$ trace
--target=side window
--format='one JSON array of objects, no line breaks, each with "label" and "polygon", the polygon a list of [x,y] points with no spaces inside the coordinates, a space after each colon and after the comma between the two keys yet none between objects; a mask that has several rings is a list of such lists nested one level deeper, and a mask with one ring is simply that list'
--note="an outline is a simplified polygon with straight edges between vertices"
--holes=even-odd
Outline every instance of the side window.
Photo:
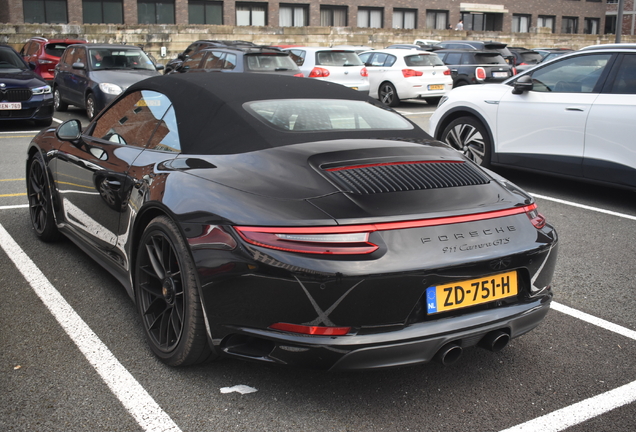
[{"label": "side window", "polygon": [[225,56],[223,64],[223,69],[227,70],[231,70],[235,68],[237,63],[237,57],[235,54],[227,53]]},{"label": "side window", "polygon": [[205,51],[199,51],[188,58],[183,62],[182,67],[183,68],[187,67],[190,69],[194,69],[198,68],[200,62],[205,53]]},{"label": "side window", "polygon": [[533,83],[533,91],[542,92],[579,93],[592,93],[612,54],[596,54],[592,55],[583,55],[562,60],[548,65],[538,70],[531,74]]},{"label": "side window", "polygon": [[152,136],[146,148],[160,151],[177,152],[181,150],[178,132],[177,122],[175,112],[173,106],[170,107],[159,123]]},{"label": "side window", "polygon": [[448,53],[444,61],[447,64],[452,65],[456,65],[460,64],[461,57],[461,53]]},{"label": "side window", "polygon": [[304,64],[306,52],[302,50],[290,50],[290,55],[292,59],[298,66],[302,66]]},{"label": "side window", "polygon": [[389,55],[384,63],[385,68],[386,67],[389,67],[393,65],[396,61],[397,59],[395,56]]},{"label": "side window", "polygon": [[222,62],[223,53],[218,51],[213,51],[208,54],[203,67],[205,69],[223,69],[223,60]]},{"label": "side window", "polygon": [[386,54],[379,53],[375,54],[371,62],[371,66],[379,67],[384,66],[385,61],[388,56],[387,55],[387,54]]},{"label": "side window", "polygon": [[620,65],[612,86],[611,93],[616,94],[636,94],[636,55],[625,54]]},{"label": "side window", "polygon": [[61,58],[60,63],[68,65],[72,64],[72,59],[74,58],[76,49],[78,48],[68,48],[64,53],[63,57]]},{"label": "side window", "polygon": [[82,48],[78,48],[77,51],[77,56],[75,62],[80,62],[87,66],[87,61],[86,50]]},{"label": "side window", "polygon": [[33,55],[37,54],[38,48],[38,44],[35,42],[31,42],[27,48],[26,53],[28,55]]},{"label": "side window", "polygon": [[152,91],[137,91],[126,96],[111,107],[97,120],[92,136],[99,139],[130,146],[145,147],[157,127],[161,125],[164,116],[171,105],[170,100],[163,94]]},{"label": "side window", "polygon": [[460,64],[462,65],[466,65],[475,64],[475,62],[471,59],[473,58],[472,54],[467,53],[463,53],[465,54],[462,54]]},{"label": "side window", "polygon": [[359,56],[362,62],[366,64],[369,62],[369,59],[372,53],[363,53],[365,54],[360,54]]}]

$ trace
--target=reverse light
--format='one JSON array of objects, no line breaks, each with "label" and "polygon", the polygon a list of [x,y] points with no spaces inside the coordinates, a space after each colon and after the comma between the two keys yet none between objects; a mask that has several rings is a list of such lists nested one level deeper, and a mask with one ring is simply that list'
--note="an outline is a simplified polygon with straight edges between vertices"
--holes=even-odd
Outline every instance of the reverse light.
[{"label": "reverse light", "polygon": [[538,229],[542,229],[547,224],[546,220],[544,216],[538,212],[536,204],[530,207],[526,213],[531,222],[534,227]]},{"label": "reverse light", "polygon": [[486,79],[486,72],[484,68],[482,67],[477,67],[475,71],[475,73],[476,79],[482,81]]},{"label": "reverse light", "polygon": [[118,95],[123,92],[123,89],[118,85],[110,83],[101,83],[100,82],[99,87],[101,91],[107,94]]},{"label": "reverse light", "polygon": [[423,72],[414,70],[412,69],[403,69],[402,72],[404,77],[407,78],[417,76],[422,76],[423,74]]},{"label": "reverse light", "polygon": [[361,76],[364,77],[368,77],[369,75],[368,76],[368,71],[366,67],[363,67],[360,72]]},{"label": "reverse light", "polygon": [[320,77],[328,77],[330,74],[329,70],[322,68],[318,67],[314,67],[311,72],[310,71],[309,77],[319,78]]},{"label": "reverse light", "polygon": [[352,329],[349,327],[335,327],[313,326],[300,325],[285,323],[274,323],[269,328],[271,329],[294,333],[310,335],[337,336],[346,335]]}]

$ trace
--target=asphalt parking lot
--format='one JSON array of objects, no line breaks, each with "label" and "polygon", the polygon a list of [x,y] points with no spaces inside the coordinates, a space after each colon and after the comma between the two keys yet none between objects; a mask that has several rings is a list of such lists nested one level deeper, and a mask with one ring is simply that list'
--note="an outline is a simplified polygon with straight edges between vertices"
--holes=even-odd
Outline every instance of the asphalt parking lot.
[{"label": "asphalt parking lot", "polygon": [[[561,244],[554,282],[555,299],[548,317],[536,330],[513,341],[499,354],[479,349],[467,350],[458,362],[447,367],[436,363],[404,368],[354,373],[327,373],[232,360],[186,368],[169,368],[158,361],[146,345],[137,312],[122,286],[69,240],[50,245],[39,242],[31,231],[25,190],[24,153],[36,129],[30,123],[0,127],[0,334],[0,430],[7,431],[498,431],[636,431],[636,193],[508,170],[497,171],[536,196],[540,210],[558,230]],[[434,108],[425,104],[403,103],[396,109],[427,129],[428,118]],[[82,111],[71,109],[57,120],[83,116]]]}]

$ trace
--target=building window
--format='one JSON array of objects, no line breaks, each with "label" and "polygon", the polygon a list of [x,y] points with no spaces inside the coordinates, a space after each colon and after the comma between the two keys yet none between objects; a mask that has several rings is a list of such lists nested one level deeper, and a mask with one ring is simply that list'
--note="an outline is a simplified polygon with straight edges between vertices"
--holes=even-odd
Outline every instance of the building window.
[{"label": "building window", "polygon": [[620,1],[618,0],[607,0],[607,4],[616,4]]},{"label": "building window", "polygon": [[267,3],[240,3],[236,2],[236,26],[263,26],[267,25],[267,14],[266,16],[267,7]]},{"label": "building window", "polygon": [[562,28],[561,33],[568,34],[576,34],[578,31],[578,18],[576,17],[563,17],[562,20]]},{"label": "building window", "polygon": [[174,0],[138,0],[138,24],[175,24],[175,9]]},{"label": "building window", "polygon": [[67,23],[67,7],[66,0],[23,0],[24,23]]},{"label": "building window", "polygon": [[585,18],[584,23],[584,34],[599,34],[600,20],[599,18]]},{"label": "building window", "polygon": [[392,28],[399,29],[416,29],[416,22],[417,10],[407,9],[393,9],[393,19]]},{"label": "building window", "polygon": [[284,27],[297,27],[308,26],[309,5],[299,5],[281,4],[279,10],[279,26]]},{"label": "building window", "polygon": [[223,24],[223,3],[218,1],[198,0],[189,0],[188,4],[189,24],[202,24],[219,25]]},{"label": "building window", "polygon": [[383,8],[373,8],[359,7],[358,12],[357,26],[363,28],[383,28]]},{"label": "building window", "polygon": [[529,29],[531,25],[531,15],[526,15],[514,14],[512,20],[512,32],[519,33],[525,33],[529,32]]},{"label": "building window", "polygon": [[554,33],[555,27],[555,17],[553,16],[547,16],[539,15],[538,18],[537,23],[537,27],[541,27],[548,28],[550,29],[552,33]]},{"label": "building window", "polygon": [[503,14],[499,13],[479,13],[461,12],[461,18],[463,21],[463,30],[484,31],[502,31],[503,27]]},{"label": "building window", "polygon": [[123,24],[123,5],[122,0],[83,0],[83,22],[87,24],[93,23],[104,24]]},{"label": "building window", "polygon": [[617,19],[617,15],[607,15],[606,17],[605,24],[604,33],[607,34],[616,34]]},{"label": "building window", "polygon": [[426,10],[426,28],[431,29],[436,29],[441,30],[449,28],[448,11],[438,10]]},{"label": "building window", "polygon": [[327,26],[342,27],[347,26],[347,6],[325,6],[321,5],[320,10],[320,26]]}]

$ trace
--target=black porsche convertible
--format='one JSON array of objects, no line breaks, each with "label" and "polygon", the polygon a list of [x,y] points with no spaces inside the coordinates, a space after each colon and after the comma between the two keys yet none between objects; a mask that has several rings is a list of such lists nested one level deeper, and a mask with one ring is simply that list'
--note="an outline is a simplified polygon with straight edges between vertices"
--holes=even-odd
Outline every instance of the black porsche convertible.
[{"label": "black porsche convertible", "polygon": [[532,197],[497,174],[479,167],[443,143],[434,140],[416,125],[373,99],[337,84],[284,76],[229,74],[180,74],[147,79],[131,86],[84,129],[75,119],[40,133],[29,145],[26,168],[31,221],[36,235],[45,242],[68,237],[120,280],[136,303],[152,351],[164,362],[173,366],[195,364],[225,356],[332,370],[366,369],[422,363],[436,358],[446,364],[456,361],[466,347],[480,346],[496,352],[538,325],[548,312],[552,296],[551,283],[557,255],[557,233],[538,212]]}]

